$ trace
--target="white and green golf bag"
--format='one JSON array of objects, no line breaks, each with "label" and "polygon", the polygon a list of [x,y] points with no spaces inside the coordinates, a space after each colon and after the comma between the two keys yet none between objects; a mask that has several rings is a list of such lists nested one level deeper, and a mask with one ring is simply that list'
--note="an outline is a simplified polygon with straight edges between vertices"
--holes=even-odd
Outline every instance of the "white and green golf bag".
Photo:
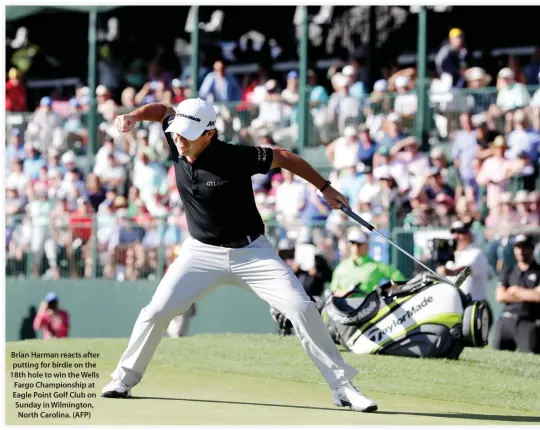
[{"label": "white and green golf bag", "polygon": [[[451,285],[442,282],[428,272],[424,272],[405,282],[389,282],[379,287],[364,298],[336,297],[328,296],[321,314],[335,342],[357,354],[378,354],[424,358],[458,358],[465,347],[482,347],[487,345],[492,316],[488,303],[483,301],[472,301],[469,295]],[[356,290],[350,290],[349,296]]]}]

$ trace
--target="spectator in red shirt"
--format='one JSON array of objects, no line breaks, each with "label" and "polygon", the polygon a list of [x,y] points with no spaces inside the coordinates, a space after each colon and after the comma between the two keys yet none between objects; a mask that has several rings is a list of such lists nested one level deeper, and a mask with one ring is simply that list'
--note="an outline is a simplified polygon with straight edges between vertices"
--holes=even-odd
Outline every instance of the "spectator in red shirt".
[{"label": "spectator in red shirt", "polygon": [[26,94],[26,90],[24,86],[20,80],[20,74],[15,68],[11,68],[8,73],[9,80],[6,83],[6,111],[13,112],[27,112]]},{"label": "spectator in red shirt", "polygon": [[41,303],[33,322],[33,327],[35,331],[42,331],[42,339],[63,338],[68,337],[70,325],[69,316],[68,312],[59,308],[59,302],[57,294],[53,292],[49,292]]},{"label": "spectator in red shirt", "polygon": [[85,276],[90,278],[92,265],[92,226],[93,218],[92,220],[93,208],[91,202],[87,197],[82,197],[78,199],[78,208],[71,216],[69,223],[69,231],[71,235],[69,247],[67,251],[68,256],[72,259],[71,264],[72,277],[79,277],[78,268],[76,263],[77,259],[73,253],[80,247],[82,252],[82,256],[85,262]]}]

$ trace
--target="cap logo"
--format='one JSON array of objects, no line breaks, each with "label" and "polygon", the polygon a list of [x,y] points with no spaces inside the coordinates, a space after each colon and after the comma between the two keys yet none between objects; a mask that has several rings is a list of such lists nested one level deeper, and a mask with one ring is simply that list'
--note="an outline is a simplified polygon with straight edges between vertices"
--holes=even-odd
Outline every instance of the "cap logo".
[{"label": "cap logo", "polygon": [[207,126],[208,127],[214,127],[215,125],[215,121],[210,121]]},{"label": "cap logo", "polygon": [[197,122],[201,122],[201,119],[196,117],[194,117],[190,115],[186,115],[182,113],[176,113],[176,116],[183,117]]}]

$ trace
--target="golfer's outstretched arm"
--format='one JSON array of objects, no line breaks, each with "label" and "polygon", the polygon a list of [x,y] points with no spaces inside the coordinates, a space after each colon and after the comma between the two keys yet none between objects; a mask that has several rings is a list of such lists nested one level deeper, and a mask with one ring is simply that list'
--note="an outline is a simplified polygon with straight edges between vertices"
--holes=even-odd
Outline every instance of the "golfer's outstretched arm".
[{"label": "golfer's outstretched arm", "polygon": [[[320,189],[324,186],[326,182],[325,178],[321,175],[307,162],[300,157],[289,151],[281,148],[273,148],[273,159],[271,169],[277,168],[279,167],[287,170],[304,179],[313,185],[318,189]],[[327,203],[335,209],[339,209],[343,205],[350,207],[346,197],[340,193],[331,186],[326,186],[322,194]]]}]

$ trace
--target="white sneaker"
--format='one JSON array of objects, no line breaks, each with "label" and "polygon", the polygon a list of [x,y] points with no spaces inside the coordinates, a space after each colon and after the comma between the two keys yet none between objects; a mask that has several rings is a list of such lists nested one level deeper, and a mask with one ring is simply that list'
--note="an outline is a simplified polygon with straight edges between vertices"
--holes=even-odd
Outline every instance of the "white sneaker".
[{"label": "white sneaker", "polygon": [[363,394],[351,383],[347,382],[336,389],[332,391],[333,398],[333,402],[336,406],[345,407],[349,406],[351,410],[361,412],[372,412],[376,411],[378,407],[376,403]]},{"label": "white sneaker", "polygon": [[103,388],[101,392],[101,397],[112,398],[126,398],[131,397],[131,389],[124,384],[120,381],[116,380],[113,380]]}]

